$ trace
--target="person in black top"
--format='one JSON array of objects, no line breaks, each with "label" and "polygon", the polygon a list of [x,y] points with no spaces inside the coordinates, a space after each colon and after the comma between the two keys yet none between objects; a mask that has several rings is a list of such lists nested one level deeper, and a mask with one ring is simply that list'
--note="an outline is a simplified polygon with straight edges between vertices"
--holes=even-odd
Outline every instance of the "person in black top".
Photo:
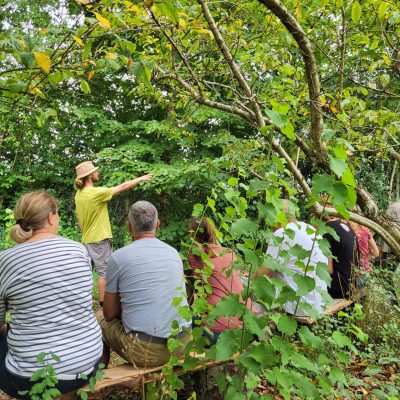
[{"label": "person in black top", "polygon": [[332,255],[332,259],[328,259],[331,264],[329,269],[333,271],[331,275],[332,278],[331,287],[327,290],[333,299],[350,297],[351,287],[352,265],[358,265],[358,251],[356,234],[355,233],[346,222],[340,219],[332,219],[325,224],[330,227],[335,231],[339,238],[339,241],[335,240],[331,234],[325,234],[324,236],[328,241],[330,245]]}]

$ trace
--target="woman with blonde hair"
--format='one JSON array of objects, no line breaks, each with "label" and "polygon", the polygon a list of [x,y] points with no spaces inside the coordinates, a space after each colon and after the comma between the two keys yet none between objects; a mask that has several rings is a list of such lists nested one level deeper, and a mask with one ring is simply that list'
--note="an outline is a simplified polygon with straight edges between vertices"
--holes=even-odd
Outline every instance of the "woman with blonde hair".
[{"label": "woman with blonde hair", "polygon": [[[91,376],[95,371],[102,353],[101,332],[92,310],[92,278],[90,261],[87,251],[81,244],[58,236],[59,217],[57,199],[42,190],[23,195],[17,202],[14,213],[16,221],[10,235],[17,245],[0,253],[0,390],[13,397],[30,399],[29,391],[36,382],[31,382],[30,378],[35,372],[43,367],[36,359],[43,352],[45,362],[53,365],[59,382],[55,386],[61,394],[69,392],[83,386],[86,382],[80,375]],[[6,311],[10,312],[11,322],[6,324]]]},{"label": "woman with blonde hair", "polygon": [[[195,217],[190,220],[189,227],[190,234],[199,246],[199,250],[204,256],[194,254],[194,251],[190,254],[188,259],[191,269],[188,274],[192,280],[201,279],[203,270],[209,267],[204,260],[208,259],[212,270],[210,275],[207,279],[207,283],[211,286],[211,292],[207,295],[206,299],[209,304],[213,306],[217,305],[219,301],[231,294],[241,294],[243,290],[243,285],[239,271],[234,269],[232,264],[236,260],[236,256],[231,250],[218,245],[216,232],[212,222],[206,218],[199,218]],[[220,334],[226,330],[233,329],[243,326],[238,315],[231,317],[222,317],[216,320],[213,326],[208,326],[209,330],[213,333],[213,337],[209,338],[211,344],[215,343]],[[251,299],[248,299],[246,305],[255,312],[258,310],[252,304]]]}]

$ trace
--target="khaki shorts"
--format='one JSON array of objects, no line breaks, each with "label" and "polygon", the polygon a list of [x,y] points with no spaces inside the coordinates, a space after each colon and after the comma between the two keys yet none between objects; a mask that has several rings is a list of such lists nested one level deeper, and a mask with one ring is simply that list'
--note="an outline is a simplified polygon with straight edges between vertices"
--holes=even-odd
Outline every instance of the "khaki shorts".
[{"label": "khaki shorts", "polygon": [[112,245],[110,239],[105,239],[101,241],[93,243],[85,243],[84,245],[88,252],[94,266],[97,272],[99,278],[106,278],[107,263],[112,253]]},{"label": "khaki shorts", "polygon": [[[126,333],[121,320],[117,319],[107,322],[102,315],[98,320],[102,330],[103,340],[106,344],[120,356],[134,366],[141,367],[154,367],[163,365],[169,360],[170,354],[166,344],[153,343],[149,341],[140,340],[136,333]],[[193,338],[190,331],[181,338],[181,345],[171,354],[179,358],[183,358],[185,346]]]}]

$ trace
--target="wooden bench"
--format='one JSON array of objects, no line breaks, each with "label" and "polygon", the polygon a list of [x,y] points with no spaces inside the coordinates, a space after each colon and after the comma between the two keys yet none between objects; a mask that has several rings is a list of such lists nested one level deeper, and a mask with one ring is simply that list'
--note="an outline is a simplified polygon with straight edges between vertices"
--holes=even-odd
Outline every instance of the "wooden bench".
[{"label": "wooden bench", "polygon": [[[329,306],[326,309],[322,316],[333,315],[337,313],[339,311],[347,307],[353,303],[353,300],[343,299],[334,299],[334,303]],[[301,323],[304,324],[310,325],[317,321],[310,317],[295,317],[296,320]]]},{"label": "wooden bench", "polygon": [[[138,391],[143,388],[145,384],[152,382],[159,381],[164,377],[162,370],[164,366],[149,368],[140,368],[127,364],[123,365],[103,370],[103,378],[96,383],[94,393],[90,392],[88,385],[87,385],[81,389],[88,395],[88,399],[101,399],[107,396],[112,391],[123,389],[129,389],[133,391]],[[207,368],[225,364],[227,361],[208,361],[204,362],[202,356],[191,355],[199,359],[199,364],[194,368],[190,369],[190,371],[184,371],[183,368],[179,367],[174,368],[174,373],[178,375],[199,371]]]}]

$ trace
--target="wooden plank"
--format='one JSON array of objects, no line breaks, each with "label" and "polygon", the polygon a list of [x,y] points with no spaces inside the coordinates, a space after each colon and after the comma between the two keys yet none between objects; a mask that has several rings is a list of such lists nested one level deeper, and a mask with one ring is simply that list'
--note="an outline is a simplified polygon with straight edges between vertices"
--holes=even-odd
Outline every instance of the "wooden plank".
[{"label": "wooden plank", "polygon": [[[103,398],[110,388],[116,389],[117,387],[122,388],[128,388],[135,391],[146,383],[157,381],[162,379],[163,377],[162,369],[164,365],[152,368],[141,368],[135,367],[129,364],[125,364],[120,366],[107,369],[104,370],[103,379],[95,384],[95,393],[90,392],[88,385],[87,385],[81,389],[89,395],[87,396],[91,399]],[[204,362],[204,354],[199,355],[195,354],[191,354],[192,357],[198,358],[199,362],[197,366],[189,371],[184,371],[184,369],[180,367],[176,367],[173,372],[179,375],[188,372],[193,372],[213,366],[224,364],[226,361],[208,361]]]},{"label": "wooden plank", "polygon": [[[325,311],[322,315],[322,317],[327,315],[331,315],[335,314],[339,311],[347,307],[353,303],[353,301],[348,299],[334,299],[334,303],[327,307]],[[317,321],[310,317],[295,317],[296,320],[301,323],[309,325],[310,325]]]}]

